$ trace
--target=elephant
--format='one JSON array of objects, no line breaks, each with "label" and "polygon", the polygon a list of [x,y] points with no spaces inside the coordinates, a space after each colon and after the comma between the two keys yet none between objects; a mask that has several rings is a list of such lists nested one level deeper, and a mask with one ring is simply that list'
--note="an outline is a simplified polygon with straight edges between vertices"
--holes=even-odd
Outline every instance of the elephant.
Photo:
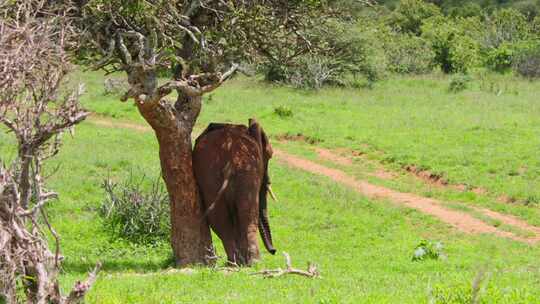
[{"label": "elephant", "polygon": [[268,252],[275,254],[276,250],[273,245],[272,236],[268,219],[267,204],[267,192],[275,199],[270,186],[270,180],[268,174],[268,164],[273,152],[268,138],[262,128],[254,119],[249,119],[249,126],[217,123],[211,123],[197,139],[193,151],[193,166],[195,176],[201,195],[206,217],[211,228],[222,241],[227,255],[228,262],[238,265],[249,266],[260,259],[257,233],[258,229],[263,243]]}]

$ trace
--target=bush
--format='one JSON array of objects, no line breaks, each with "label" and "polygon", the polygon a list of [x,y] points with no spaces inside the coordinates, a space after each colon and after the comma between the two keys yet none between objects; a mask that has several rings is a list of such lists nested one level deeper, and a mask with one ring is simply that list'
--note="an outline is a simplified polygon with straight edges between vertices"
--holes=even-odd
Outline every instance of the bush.
[{"label": "bush", "polygon": [[[144,176],[136,178],[132,172],[127,180],[120,184],[114,183],[110,180],[105,180],[102,186],[106,193],[106,197],[100,206],[99,213],[107,230],[111,231],[114,236],[125,239],[132,242],[142,244],[155,244],[159,242],[168,240],[170,233],[170,211],[168,194],[165,190],[160,176],[153,181]],[[148,191],[144,189],[149,187]]]},{"label": "bush", "polygon": [[459,18],[457,17],[465,18],[470,17],[479,16],[482,14],[482,10],[481,6],[477,3],[472,2],[468,2],[461,5],[452,7],[448,9],[446,13],[453,18]]},{"label": "bush", "polygon": [[528,39],[531,30],[526,17],[518,11],[513,9],[502,9],[494,11],[491,15],[487,17],[484,23],[485,27],[485,35],[483,41],[483,47],[490,48],[497,48],[504,43],[514,43]]},{"label": "bush", "polygon": [[287,80],[288,71],[287,70],[287,66],[282,63],[278,62],[268,62],[259,66],[258,69],[264,76],[266,81],[273,82],[283,82]]},{"label": "bush", "polygon": [[504,43],[500,47],[491,49],[487,52],[485,56],[486,66],[491,70],[499,72],[503,72],[511,68],[513,60],[515,53],[515,49],[512,44]]},{"label": "bush", "polygon": [[404,73],[421,74],[430,72],[432,70],[435,63],[435,53],[432,49],[427,41],[423,38],[408,34],[393,34],[384,47],[390,71],[397,73]]},{"label": "bush", "polygon": [[457,74],[459,75],[454,75],[451,80],[449,86],[449,91],[453,93],[457,93],[463,91],[468,88],[469,83],[473,80],[472,79],[469,75],[463,74]]},{"label": "bush", "polygon": [[324,85],[331,82],[338,82],[337,78],[340,77],[340,73],[336,70],[332,61],[330,58],[323,56],[314,56],[304,56],[300,58],[296,67],[287,71],[286,77],[293,86],[298,88],[313,89],[319,89]]},{"label": "bush", "polygon": [[540,78],[540,43],[536,42],[537,43],[522,49],[515,57],[513,65],[513,68],[515,72],[524,77],[532,79]]},{"label": "bush", "polygon": [[429,41],[435,53],[435,63],[440,66],[443,72],[448,73],[466,73],[480,62],[480,46],[475,36],[477,36],[480,21],[476,18],[459,18],[454,20],[441,17],[436,17],[426,21],[422,27],[422,37]]},{"label": "bush", "polygon": [[540,16],[536,16],[530,25],[531,29],[531,38],[536,38],[536,39],[540,38]]},{"label": "bush", "polygon": [[291,117],[293,116],[293,112],[291,108],[286,106],[281,105],[275,108],[274,109],[274,113],[280,117],[283,118]]},{"label": "bush", "polygon": [[531,2],[525,1],[526,2],[521,2],[516,4],[515,6],[518,11],[526,17],[528,21],[532,21],[533,19],[539,15],[540,11],[540,2],[536,1],[538,2],[536,4]]},{"label": "bush", "polygon": [[389,17],[389,25],[397,31],[417,35],[421,35],[421,26],[425,20],[431,17],[438,16],[442,16],[439,7],[431,3],[428,3],[422,0],[401,0],[396,8]]},{"label": "bush", "polygon": [[482,43],[483,52],[485,59],[485,64],[489,69],[500,72],[503,72],[512,67],[514,58],[523,46],[524,42],[534,38],[535,34],[535,27],[534,23],[529,23],[525,15],[514,9],[502,9],[500,10],[495,10],[490,16],[486,17],[484,24],[484,33],[480,40]]},{"label": "bush", "polygon": [[442,243],[438,242],[433,242],[425,240],[422,240],[415,248],[412,259],[412,261],[422,261],[428,259],[437,259],[446,257],[443,251],[443,247]]},{"label": "bush", "polygon": [[328,21],[324,29],[320,28],[314,29],[311,35],[315,36],[324,41],[327,49],[315,50],[311,53],[299,56],[290,62],[268,62],[261,65],[258,70],[265,75],[265,80],[287,83],[299,88],[312,89],[317,89],[327,84],[340,86],[347,85],[351,76],[363,75],[370,81],[375,81],[383,77],[386,69],[385,58],[379,48],[377,42],[372,36],[371,27],[367,31],[364,27],[351,23],[345,23],[336,20]]}]

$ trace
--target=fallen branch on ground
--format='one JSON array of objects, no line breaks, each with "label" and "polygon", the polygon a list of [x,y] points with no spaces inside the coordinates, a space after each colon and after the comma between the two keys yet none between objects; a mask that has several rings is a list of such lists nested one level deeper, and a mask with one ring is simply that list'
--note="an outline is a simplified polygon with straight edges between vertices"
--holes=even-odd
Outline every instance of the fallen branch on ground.
[{"label": "fallen branch on ground", "polygon": [[316,266],[310,262],[308,263],[308,267],[307,271],[296,269],[292,267],[291,259],[289,254],[283,251],[286,261],[286,268],[284,269],[279,268],[274,270],[268,270],[268,269],[253,273],[250,275],[261,275],[265,278],[272,278],[282,276],[288,274],[294,274],[307,277],[313,278],[320,277],[320,274]]}]

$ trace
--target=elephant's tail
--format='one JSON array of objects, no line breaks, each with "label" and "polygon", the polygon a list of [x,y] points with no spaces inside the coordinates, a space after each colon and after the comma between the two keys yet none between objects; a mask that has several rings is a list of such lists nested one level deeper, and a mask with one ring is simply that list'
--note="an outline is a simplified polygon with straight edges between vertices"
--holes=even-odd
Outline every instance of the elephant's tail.
[{"label": "elephant's tail", "polygon": [[226,189],[229,183],[230,178],[232,174],[232,167],[230,163],[231,162],[228,162],[223,169],[223,183],[216,196],[213,202],[209,206],[205,212],[203,216],[204,220],[208,215],[215,207],[216,203],[219,201]]}]

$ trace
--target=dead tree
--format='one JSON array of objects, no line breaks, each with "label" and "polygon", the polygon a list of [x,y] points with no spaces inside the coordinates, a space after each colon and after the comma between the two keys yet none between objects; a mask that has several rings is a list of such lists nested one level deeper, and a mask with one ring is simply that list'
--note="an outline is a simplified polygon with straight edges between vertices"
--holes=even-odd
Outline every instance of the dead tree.
[{"label": "dead tree", "polygon": [[[49,221],[45,206],[57,197],[56,193],[45,188],[42,163],[59,152],[62,133],[71,129],[86,118],[89,113],[81,108],[78,99],[82,91],[82,86],[61,98],[65,77],[70,67],[65,47],[69,41],[69,26],[61,15],[54,17],[42,8],[43,1],[16,1],[0,7],[0,91],[0,124],[16,139],[17,147],[15,161],[7,168],[0,157],[0,293],[10,303],[24,302],[17,288],[22,285],[27,303],[79,303],[96,278],[99,267],[94,270],[86,282],[77,282],[68,296],[61,296],[58,279],[61,260],[59,237]],[[50,251],[47,238],[50,234],[55,241],[54,250]]]},{"label": "dead tree", "polygon": [[[240,63],[253,62],[265,59],[275,62],[292,60],[316,47],[316,37],[311,37],[309,29],[324,23],[325,17],[332,13],[326,6],[326,1],[245,0],[223,1],[219,0],[133,1],[113,0],[109,1],[82,1],[76,12],[79,29],[83,34],[80,47],[88,65],[108,72],[122,71],[127,74],[129,89],[121,100],[133,100],[140,113],[155,132],[159,146],[162,174],[170,197],[172,229],[171,241],[177,265],[200,263],[206,264],[211,263],[207,257],[212,244],[208,225],[202,220],[203,214],[199,194],[192,167],[192,151],[191,134],[202,107],[202,96],[220,86],[238,70]],[[170,71],[170,80],[160,86],[157,80],[158,71]],[[179,93],[175,101],[170,101],[165,98],[175,92]]]}]

